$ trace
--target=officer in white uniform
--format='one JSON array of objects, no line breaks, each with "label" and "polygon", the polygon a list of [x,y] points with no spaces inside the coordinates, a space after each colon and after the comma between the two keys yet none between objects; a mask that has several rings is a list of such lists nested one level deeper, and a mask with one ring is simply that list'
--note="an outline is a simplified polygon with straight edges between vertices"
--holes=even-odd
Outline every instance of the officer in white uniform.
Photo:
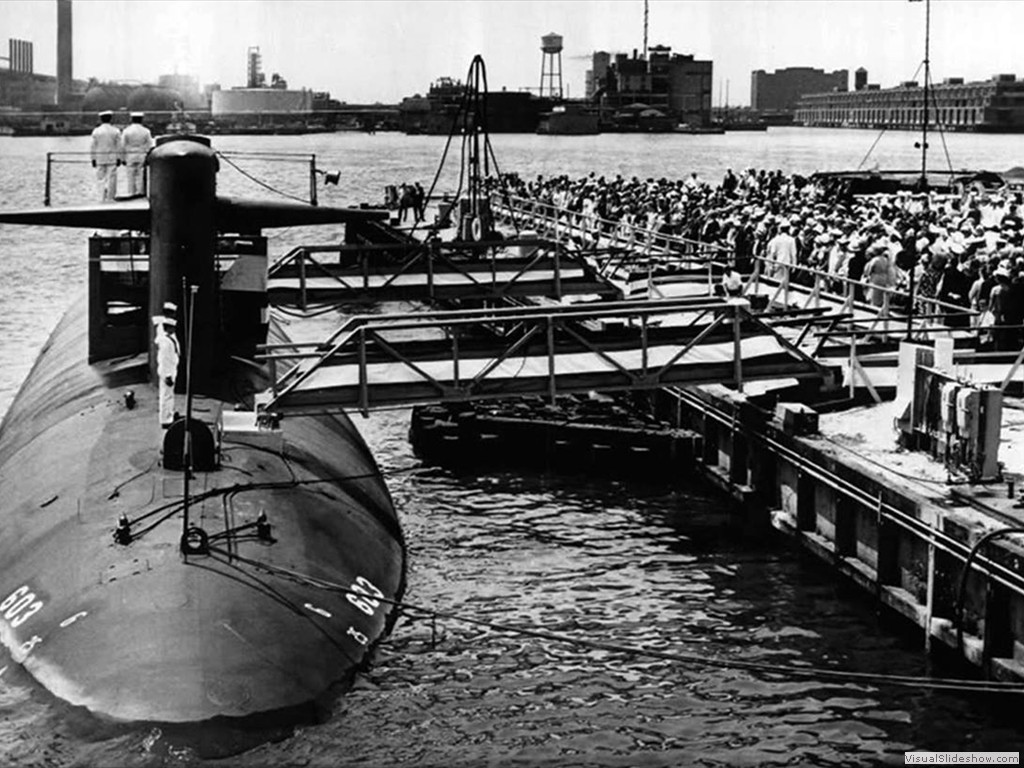
[{"label": "officer in white uniform", "polygon": [[100,124],[91,133],[91,156],[92,166],[96,169],[100,190],[101,201],[108,202],[115,200],[117,189],[117,166],[121,163],[120,142],[120,131],[111,124],[112,116],[111,110],[99,113]]},{"label": "officer in white uniform", "polygon": [[175,382],[179,365],[180,351],[178,341],[175,335],[176,329],[176,305],[170,302],[164,302],[164,315],[153,316],[153,323],[156,328],[157,374],[159,381],[159,411],[160,423],[163,428],[169,427],[174,420],[175,406]]},{"label": "officer in white uniform", "polygon": [[132,122],[121,132],[121,156],[126,166],[128,195],[132,196],[145,194],[144,171],[144,166],[147,154],[154,144],[153,138],[149,129],[142,124],[144,114],[140,112],[132,112],[131,117]]}]

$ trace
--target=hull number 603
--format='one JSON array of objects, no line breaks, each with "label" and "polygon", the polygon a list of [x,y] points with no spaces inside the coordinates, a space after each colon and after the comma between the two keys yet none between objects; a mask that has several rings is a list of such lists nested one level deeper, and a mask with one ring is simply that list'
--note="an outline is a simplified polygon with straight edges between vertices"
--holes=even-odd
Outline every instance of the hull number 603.
[{"label": "hull number 603", "polygon": [[24,585],[15,590],[0,603],[0,616],[9,623],[11,627],[17,628],[37,612],[42,609],[43,605],[42,601],[38,600],[36,594],[30,591],[28,585]]}]

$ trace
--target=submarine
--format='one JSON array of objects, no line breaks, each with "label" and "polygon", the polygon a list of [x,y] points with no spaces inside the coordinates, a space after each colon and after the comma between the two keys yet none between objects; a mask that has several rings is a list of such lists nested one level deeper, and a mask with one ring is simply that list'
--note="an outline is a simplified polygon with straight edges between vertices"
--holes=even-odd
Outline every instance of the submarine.
[{"label": "submarine", "polygon": [[[185,737],[216,726],[233,735],[206,752],[229,754],[253,746],[270,727],[315,721],[369,660],[396,620],[406,581],[406,549],[402,528],[384,478],[357,428],[344,413],[277,418],[259,407],[273,380],[259,354],[264,345],[290,342],[268,307],[266,228],[333,223],[355,229],[387,217],[385,211],[218,197],[218,156],[206,136],[161,136],[147,158],[149,194],[102,205],[0,212],[0,223],[119,230],[117,236],[96,231],[89,239],[88,294],[74,300],[46,342],[0,425],[0,641],[6,654],[57,700],[106,724],[158,724]],[[173,424],[160,424],[155,329],[172,309],[177,311],[176,339],[180,349]]]}]

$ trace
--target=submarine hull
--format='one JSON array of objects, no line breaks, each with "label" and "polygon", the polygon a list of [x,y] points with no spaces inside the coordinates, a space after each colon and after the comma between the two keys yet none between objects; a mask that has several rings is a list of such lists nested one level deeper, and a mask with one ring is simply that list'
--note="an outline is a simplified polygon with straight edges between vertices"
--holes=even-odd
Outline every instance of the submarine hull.
[{"label": "submarine hull", "polygon": [[[220,718],[246,718],[305,707],[332,695],[361,666],[395,619],[405,580],[405,547],[397,515],[373,457],[353,424],[344,415],[289,418],[274,430],[244,424],[236,402],[266,385],[251,365],[222,373],[218,394],[195,397],[192,418],[204,423],[216,440],[216,465],[191,474],[164,468],[165,433],[158,423],[158,391],[151,381],[146,353],[89,364],[87,300],[76,301],[54,330],[0,427],[0,643],[39,683],[60,699],[111,720],[188,724]],[[203,531],[204,545],[200,554],[182,553],[181,542],[186,506],[190,525]],[[130,536],[119,543],[113,535],[122,516],[130,523]]]}]

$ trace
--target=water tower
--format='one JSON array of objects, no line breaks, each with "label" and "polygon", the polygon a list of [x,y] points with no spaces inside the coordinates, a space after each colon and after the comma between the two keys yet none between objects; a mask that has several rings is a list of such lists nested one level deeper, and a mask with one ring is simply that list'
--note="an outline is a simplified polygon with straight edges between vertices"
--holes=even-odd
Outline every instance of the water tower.
[{"label": "water tower", "polygon": [[545,97],[545,82],[547,86],[547,96],[558,99],[562,98],[562,78],[561,55],[563,44],[563,36],[551,33],[542,37],[542,64],[540,86],[540,96]]}]

